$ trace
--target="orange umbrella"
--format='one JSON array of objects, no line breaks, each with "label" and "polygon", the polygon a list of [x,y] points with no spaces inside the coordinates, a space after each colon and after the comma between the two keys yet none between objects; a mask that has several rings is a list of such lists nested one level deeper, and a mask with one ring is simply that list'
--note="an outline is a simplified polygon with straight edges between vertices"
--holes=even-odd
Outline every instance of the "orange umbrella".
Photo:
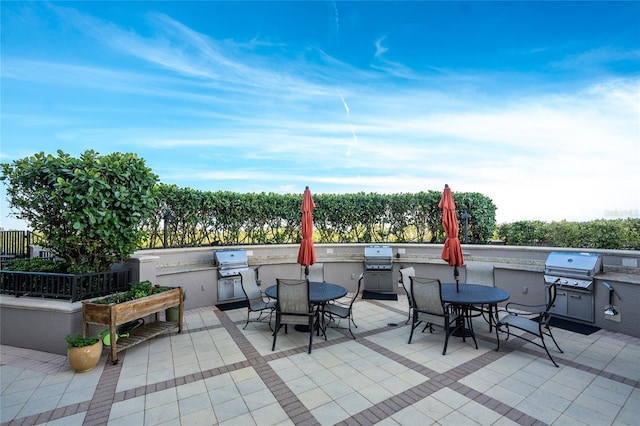
[{"label": "orange umbrella", "polygon": [[456,288],[458,292],[459,274],[458,267],[463,265],[464,261],[460,242],[458,238],[459,227],[455,209],[455,205],[449,185],[445,184],[445,188],[438,206],[443,210],[443,215],[442,224],[447,237],[443,249],[441,257],[443,260],[447,261],[449,265],[454,267],[454,276],[456,283]]},{"label": "orange umbrella", "polygon": [[297,259],[297,263],[305,267],[305,276],[308,276],[309,272],[309,266],[314,264],[316,260],[315,250],[312,237],[313,231],[313,217],[312,213],[315,208],[315,204],[308,186],[306,186],[301,207],[302,212],[301,229],[302,239]]}]

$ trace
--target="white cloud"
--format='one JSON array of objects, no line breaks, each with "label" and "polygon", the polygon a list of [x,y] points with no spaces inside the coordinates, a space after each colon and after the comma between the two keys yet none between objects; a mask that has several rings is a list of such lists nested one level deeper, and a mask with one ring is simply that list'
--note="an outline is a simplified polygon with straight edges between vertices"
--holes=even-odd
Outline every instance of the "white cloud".
[{"label": "white cloud", "polygon": [[[100,152],[123,150],[137,152],[166,183],[212,190],[299,192],[308,184],[314,192],[373,192],[386,193],[440,190],[447,182],[455,192],[478,192],[491,197],[498,208],[498,222],[528,219],[553,220],[588,220],[604,216],[611,210],[640,212],[637,184],[640,180],[640,79],[602,77],[589,83],[574,82],[571,87],[547,83],[539,93],[529,87],[504,91],[495,87],[509,77],[475,73],[439,73],[428,78],[403,64],[387,60],[393,53],[383,46],[384,38],[375,41],[374,71],[355,68],[314,47],[298,50],[257,39],[247,44],[212,39],[164,15],[150,15],[153,38],[67,9],[58,9],[76,26],[116,54],[146,65],[121,68],[108,64],[3,58],[3,84],[65,91],[70,98],[45,115],[40,109],[25,110],[7,131],[19,135],[28,122],[51,128],[50,139],[67,149],[95,148]],[[595,62],[596,56],[627,57],[634,52],[599,52],[586,53]],[[274,50],[267,58],[256,53],[255,46]],[[74,104],[76,98],[100,99],[100,102]]]}]

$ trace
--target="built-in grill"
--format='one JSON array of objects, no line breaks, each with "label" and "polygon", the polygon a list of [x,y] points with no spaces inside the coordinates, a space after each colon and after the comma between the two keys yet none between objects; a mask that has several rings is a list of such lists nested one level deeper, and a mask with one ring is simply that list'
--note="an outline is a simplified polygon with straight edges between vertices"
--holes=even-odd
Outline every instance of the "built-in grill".
[{"label": "built-in grill", "polygon": [[248,269],[248,257],[244,249],[222,249],[214,251],[214,263],[218,268],[218,274],[219,278],[234,276],[238,276],[242,270]]},{"label": "built-in grill", "polygon": [[393,292],[394,290],[392,279],[392,248],[389,246],[374,245],[372,246],[365,246],[364,253],[364,289],[376,292]]},{"label": "built-in grill", "polygon": [[544,279],[545,285],[557,284],[557,291],[556,302],[551,312],[557,315],[585,322],[593,323],[595,319],[594,304],[594,277],[603,271],[602,255],[592,253],[572,252],[551,252],[545,262]]},{"label": "built-in grill", "polygon": [[235,299],[240,299],[245,297],[241,284],[240,271],[248,269],[248,257],[245,249],[221,249],[214,251],[214,264],[218,269],[218,301],[222,302]]},{"label": "built-in grill", "polygon": [[389,246],[365,246],[364,257],[364,262],[365,270],[392,270],[392,248]]}]

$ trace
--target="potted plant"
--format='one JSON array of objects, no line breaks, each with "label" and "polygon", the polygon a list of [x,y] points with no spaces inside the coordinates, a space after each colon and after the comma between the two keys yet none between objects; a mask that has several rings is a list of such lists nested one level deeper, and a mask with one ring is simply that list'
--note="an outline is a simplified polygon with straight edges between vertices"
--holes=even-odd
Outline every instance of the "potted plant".
[{"label": "potted plant", "polygon": [[79,372],[86,372],[95,368],[99,362],[102,352],[103,345],[101,340],[97,337],[93,336],[84,337],[81,333],[74,336],[70,335],[66,336],[68,360],[69,364],[74,371]]},{"label": "potted plant", "polygon": [[[180,313],[180,305],[176,305],[169,308],[165,309],[165,319],[166,321],[175,323],[179,323]],[[186,300],[186,291],[183,290],[182,298],[183,302]]]}]

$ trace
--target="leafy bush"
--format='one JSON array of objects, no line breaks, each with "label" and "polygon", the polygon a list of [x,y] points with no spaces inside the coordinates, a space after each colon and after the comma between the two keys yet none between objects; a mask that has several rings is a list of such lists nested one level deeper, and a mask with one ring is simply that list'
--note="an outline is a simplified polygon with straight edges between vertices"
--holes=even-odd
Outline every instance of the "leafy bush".
[{"label": "leafy bush", "polygon": [[523,221],[500,225],[496,228],[495,237],[504,240],[506,244],[520,246],[539,246],[596,249],[640,250],[640,219],[635,218],[607,220],[601,219],[585,222],[572,222],[564,221],[547,223],[540,221]]},{"label": "leafy bush", "polygon": [[7,194],[11,207],[16,210],[15,216],[26,221],[37,231],[43,235],[47,249],[67,263],[69,272],[76,273],[106,271],[114,264],[124,261],[138,248],[146,236],[140,226],[157,208],[156,195],[158,179],[135,154],[114,153],[103,157],[90,149],[76,159],[59,150],[57,157],[43,152],[1,166],[2,173],[0,180],[7,181]]},{"label": "leafy bush", "polygon": [[31,258],[33,259],[16,259],[5,262],[2,266],[3,270],[33,272],[58,273],[64,273],[67,271],[68,267],[64,261],[51,259]]}]

